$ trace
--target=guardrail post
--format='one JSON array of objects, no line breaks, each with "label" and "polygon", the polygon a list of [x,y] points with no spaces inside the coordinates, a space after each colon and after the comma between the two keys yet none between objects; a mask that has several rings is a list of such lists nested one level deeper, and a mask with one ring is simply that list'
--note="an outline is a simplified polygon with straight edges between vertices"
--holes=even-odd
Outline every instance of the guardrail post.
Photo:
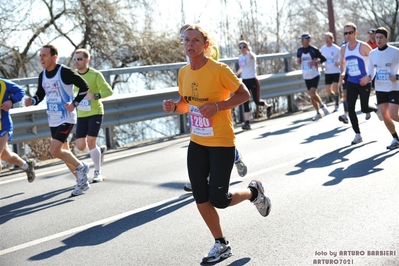
[{"label": "guardrail post", "polygon": [[[288,112],[294,112],[298,110],[297,106],[295,106],[293,96],[292,94],[288,95],[287,96],[287,106]],[[285,70],[286,73],[291,72],[292,68],[291,66],[290,59],[288,58],[284,58],[284,62]]]},{"label": "guardrail post", "polygon": [[113,128],[106,127],[104,131],[105,133],[105,139],[106,145],[107,147],[112,149],[116,148],[115,140],[115,136]]},{"label": "guardrail post", "polygon": [[102,72],[102,73],[105,79],[108,84],[111,84],[111,76],[109,72],[110,71],[105,71],[107,70],[103,71]]}]

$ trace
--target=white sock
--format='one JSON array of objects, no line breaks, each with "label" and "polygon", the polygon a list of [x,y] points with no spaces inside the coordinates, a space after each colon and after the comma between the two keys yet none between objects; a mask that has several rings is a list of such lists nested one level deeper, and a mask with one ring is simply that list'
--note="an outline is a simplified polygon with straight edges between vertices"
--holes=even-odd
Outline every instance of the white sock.
[{"label": "white sock", "polygon": [[99,147],[97,145],[94,149],[90,150],[90,155],[92,160],[94,164],[94,168],[96,171],[100,171],[100,167],[101,163],[100,164],[101,156],[101,152]]},{"label": "white sock", "polygon": [[26,170],[27,170],[29,166],[27,162],[25,161],[22,167],[21,168],[21,169]]}]

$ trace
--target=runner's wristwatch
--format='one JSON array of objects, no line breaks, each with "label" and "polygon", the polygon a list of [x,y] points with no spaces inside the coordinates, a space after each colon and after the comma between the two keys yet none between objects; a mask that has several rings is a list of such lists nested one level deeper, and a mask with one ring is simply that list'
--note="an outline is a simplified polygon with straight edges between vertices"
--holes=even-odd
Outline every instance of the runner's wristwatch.
[{"label": "runner's wristwatch", "polygon": [[73,105],[76,107],[78,107],[79,106],[79,102],[75,101],[73,101]]}]

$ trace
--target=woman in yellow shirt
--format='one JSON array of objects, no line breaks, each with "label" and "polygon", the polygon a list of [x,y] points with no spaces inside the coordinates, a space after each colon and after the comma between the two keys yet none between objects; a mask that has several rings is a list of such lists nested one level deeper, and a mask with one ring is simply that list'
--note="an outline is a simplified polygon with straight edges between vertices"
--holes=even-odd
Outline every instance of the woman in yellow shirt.
[{"label": "woman in yellow shirt", "polygon": [[188,112],[191,125],[191,136],[188,151],[187,160],[188,172],[193,191],[193,195],[199,211],[215,240],[214,244],[209,252],[201,261],[206,262],[216,262],[231,255],[231,246],[224,236],[221,226],[217,208],[225,208],[239,203],[245,200],[250,200],[255,205],[262,216],[267,216],[270,211],[270,199],[264,195],[264,190],[260,181],[252,180],[246,189],[229,192],[230,177],[235,157],[235,137],[232,118],[230,109],[235,107],[249,99],[250,95],[247,89],[226,64],[218,62],[208,57],[210,51],[209,35],[199,25],[190,25],[184,32],[183,44],[186,55],[190,58],[190,63],[179,70],[178,80],[180,99],[176,102],[170,99],[163,102],[163,108],[166,113],[173,112],[181,114]]}]

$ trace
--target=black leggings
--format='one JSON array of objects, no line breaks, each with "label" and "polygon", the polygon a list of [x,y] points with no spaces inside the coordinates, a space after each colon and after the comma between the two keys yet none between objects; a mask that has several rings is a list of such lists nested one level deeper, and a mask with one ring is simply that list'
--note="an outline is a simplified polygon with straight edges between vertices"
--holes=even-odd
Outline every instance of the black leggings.
[{"label": "black leggings", "polygon": [[[251,78],[253,79],[244,79],[242,80],[243,82],[250,92],[252,96],[253,100],[257,106],[265,106],[265,102],[261,101],[260,100],[259,89],[258,87],[256,78]],[[249,100],[244,103],[244,112],[250,112],[249,104]]]},{"label": "black leggings", "polygon": [[371,83],[366,84],[368,85],[362,86],[358,84],[350,82],[347,82],[347,96],[348,110],[349,116],[353,129],[355,133],[360,133],[357,115],[356,116],[355,105],[359,95],[360,96],[361,110],[364,113],[374,112],[378,109],[369,106],[369,99],[371,88]]},{"label": "black leggings", "polygon": [[[230,176],[234,164],[235,154],[235,147],[209,147],[200,145],[191,141],[190,142],[188,148],[187,164],[188,168],[188,172],[193,192],[193,196],[197,204],[204,203],[210,201],[211,204],[217,208],[226,208],[231,203],[231,195],[229,191]],[[208,184],[208,176],[210,177]]]}]

